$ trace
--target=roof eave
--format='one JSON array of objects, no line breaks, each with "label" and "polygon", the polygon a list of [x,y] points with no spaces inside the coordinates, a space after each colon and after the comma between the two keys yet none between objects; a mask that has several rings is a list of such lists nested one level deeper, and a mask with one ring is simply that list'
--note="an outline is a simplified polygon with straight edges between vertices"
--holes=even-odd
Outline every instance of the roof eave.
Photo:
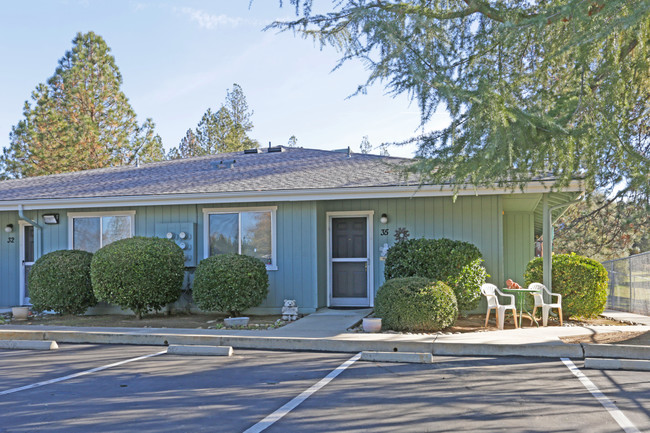
[{"label": "roof eave", "polygon": [[[428,197],[493,195],[527,193],[548,193],[554,184],[553,180],[529,182],[523,190],[497,187],[486,187],[476,188],[469,186],[456,192],[453,185],[396,186],[378,187],[285,190],[199,193],[143,195],[49,199],[15,200],[0,201],[0,211],[16,210],[19,204],[27,210],[78,208],[95,208],[125,206],[145,206],[195,204],[237,203],[291,201],[331,200]],[[571,192],[579,192],[584,190],[582,182],[575,179],[562,191]]]}]

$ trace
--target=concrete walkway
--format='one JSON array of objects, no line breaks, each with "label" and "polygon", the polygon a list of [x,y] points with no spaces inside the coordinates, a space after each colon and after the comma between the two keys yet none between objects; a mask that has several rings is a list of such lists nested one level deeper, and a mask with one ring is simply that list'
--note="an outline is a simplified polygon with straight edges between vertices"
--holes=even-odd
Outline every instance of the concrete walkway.
[{"label": "concrete walkway", "polygon": [[373,311],[371,308],[362,309],[342,310],[324,308],[297,321],[288,324],[276,330],[272,331],[274,336],[284,336],[310,338],[319,338],[332,337],[344,333],[350,328],[356,325]]},{"label": "concrete walkway", "polygon": [[607,310],[601,315],[603,316],[620,322],[627,323],[633,323],[633,324],[650,326],[650,317],[638,314],[631,313],[612,310]]},{"label": "concrete walkway", "polygon": [[8,325],[0,326],[0,340],[52,340],[62,343],[87,343],[155,345],[186,344],[230,346],[237,348],[289,350],[309,350],[339,352],[380,351],[398,352],[427,352],[436,355],[534,356],[584,358],[586,346],[606,346],[609,354],[613,347],[621,357],[628,357],[627,352],[650,360],[650,346],[646,346],[604,345],[566,344],[561,341],[560,337],[617,332],[650,332],[650,327],[645,325],[625,326],[585,326],[530,328],[457,334],[398,334],[388,333],[370,334],[345,331],[370,313],[371,309],[347,310],[336,310],[324,309],[278,329],[267,331],[258,330],[141,328],[116,328]]}]

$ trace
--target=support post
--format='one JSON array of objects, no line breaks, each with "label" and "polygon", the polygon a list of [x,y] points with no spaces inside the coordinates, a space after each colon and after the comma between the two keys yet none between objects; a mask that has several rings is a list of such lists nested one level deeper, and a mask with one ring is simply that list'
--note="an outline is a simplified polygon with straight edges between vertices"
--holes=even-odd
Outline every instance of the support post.
[{"label": "support post", "polygon": [[543,284],[552,292],[552,231],[553,230],[551,216],[551,210],[548,203],[548,194],[543,194],[542,205],[543,203]]}]

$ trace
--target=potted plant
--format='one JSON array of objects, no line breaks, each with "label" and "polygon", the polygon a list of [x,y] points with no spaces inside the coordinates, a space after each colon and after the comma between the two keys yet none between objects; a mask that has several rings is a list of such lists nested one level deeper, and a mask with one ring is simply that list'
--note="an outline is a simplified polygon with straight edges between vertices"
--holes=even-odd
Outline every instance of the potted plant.
[{"label": "potted plant", "polygon": [[12,307],[12,316],[13,320],[27,320],[29,314],[30,308],[26,306],[19,306],[15,307]]},{"label": "potted plant", "polygon": [[249,317],[243,317],[239,316],[241,317],[232,317],[224,319],[224,323],[225,327],[229,328],[236,327],[244,327],[248,326],[249,321]]},{"label": "potted plant", "polygon": [[363,318],[362,325],[364,332],[371,333],[376,333],[381,331],[382,323],[382,319],[373,317],[372,318],[368,317],[367,318]]},{"label": "potted plant", "polygon": [[194,300],[201,310],[208,311],[223,311],[229,314],[230,318],[224,320],[224,326],[229,327],[244,327],[248,325],[249,318],[241,315],[243,311],[261,304],[267,296],[269,281],[266,266],[260,259],[244,255],[232,254],[223,254],[209,257],[201,261],[195,271],[193,293]]}]

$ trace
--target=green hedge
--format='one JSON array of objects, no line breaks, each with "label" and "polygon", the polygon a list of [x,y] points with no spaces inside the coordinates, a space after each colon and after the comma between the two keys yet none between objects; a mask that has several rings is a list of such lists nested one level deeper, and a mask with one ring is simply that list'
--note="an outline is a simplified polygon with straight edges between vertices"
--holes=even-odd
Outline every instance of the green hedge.
[{"label": "green hedge", "polygon": [[434,282],[422,277],[408,277],[388,280],[378,290],[375,300],[375,316],[382,318],[382,328],[400,331],[429,332],[443,329],[453,325],[458,314],[456,298],[451,288],[443,282]]},{"label": "green hedge", "polygon": [[389,249],[385,263],[385,280],[415,276],[424,277],[431,281],[443,281],[452,288],[456,297],[460,311],[468,311],[477,307],[481,297],[480,288],[487,276],[485,268],[481,265],[482,256],[478,248],[470,243],[442,238],[438,239],[428,239],[420,238],[397,243]]},{"label": "green hedge", "polygon": [[93,290],[97,299],[103,301],[133,310],[139,318],[149,310],[158,310],[179,298],[184,280],[184,253],[173,241],[157,238],[134,237],[116,241],[102,248],[95,253],[91,265],[91,275]]},{"label": "green hedge", "polygon": [[227,312],[234,317],[240,316],[244,310],[261,305],[268,293],[269,281],[266,266],[261,260],[250,256],[234,254],[223,254],[209,257],[200,262],[195,272],[193,290],[193,299],[202,310],[209,311],[220,311]]},{"label": "green hedge", "polygon": [[36,311],[52,310],[62,314],[82,314],[90,307],[94,306],[97,302],[92,289],[90,273],[91,262],[93,255],[88,252],[77,250],[59,250],[44,255],[35,262],[28,275],[28,284],[31,303]]},{"label": "green hedge", "polygon": [[[554,293],[560,293],[562,297],[562,304],[563,316],[592,317],[599,315],[604,311],[607,298],[608,284],[608,274],[603,265],[593,259],[573,254],[557,254],[552,257],[552,289]],[[536,258],[528,263],[524,276],[526,285],[543,281],[543,258]]]}]

